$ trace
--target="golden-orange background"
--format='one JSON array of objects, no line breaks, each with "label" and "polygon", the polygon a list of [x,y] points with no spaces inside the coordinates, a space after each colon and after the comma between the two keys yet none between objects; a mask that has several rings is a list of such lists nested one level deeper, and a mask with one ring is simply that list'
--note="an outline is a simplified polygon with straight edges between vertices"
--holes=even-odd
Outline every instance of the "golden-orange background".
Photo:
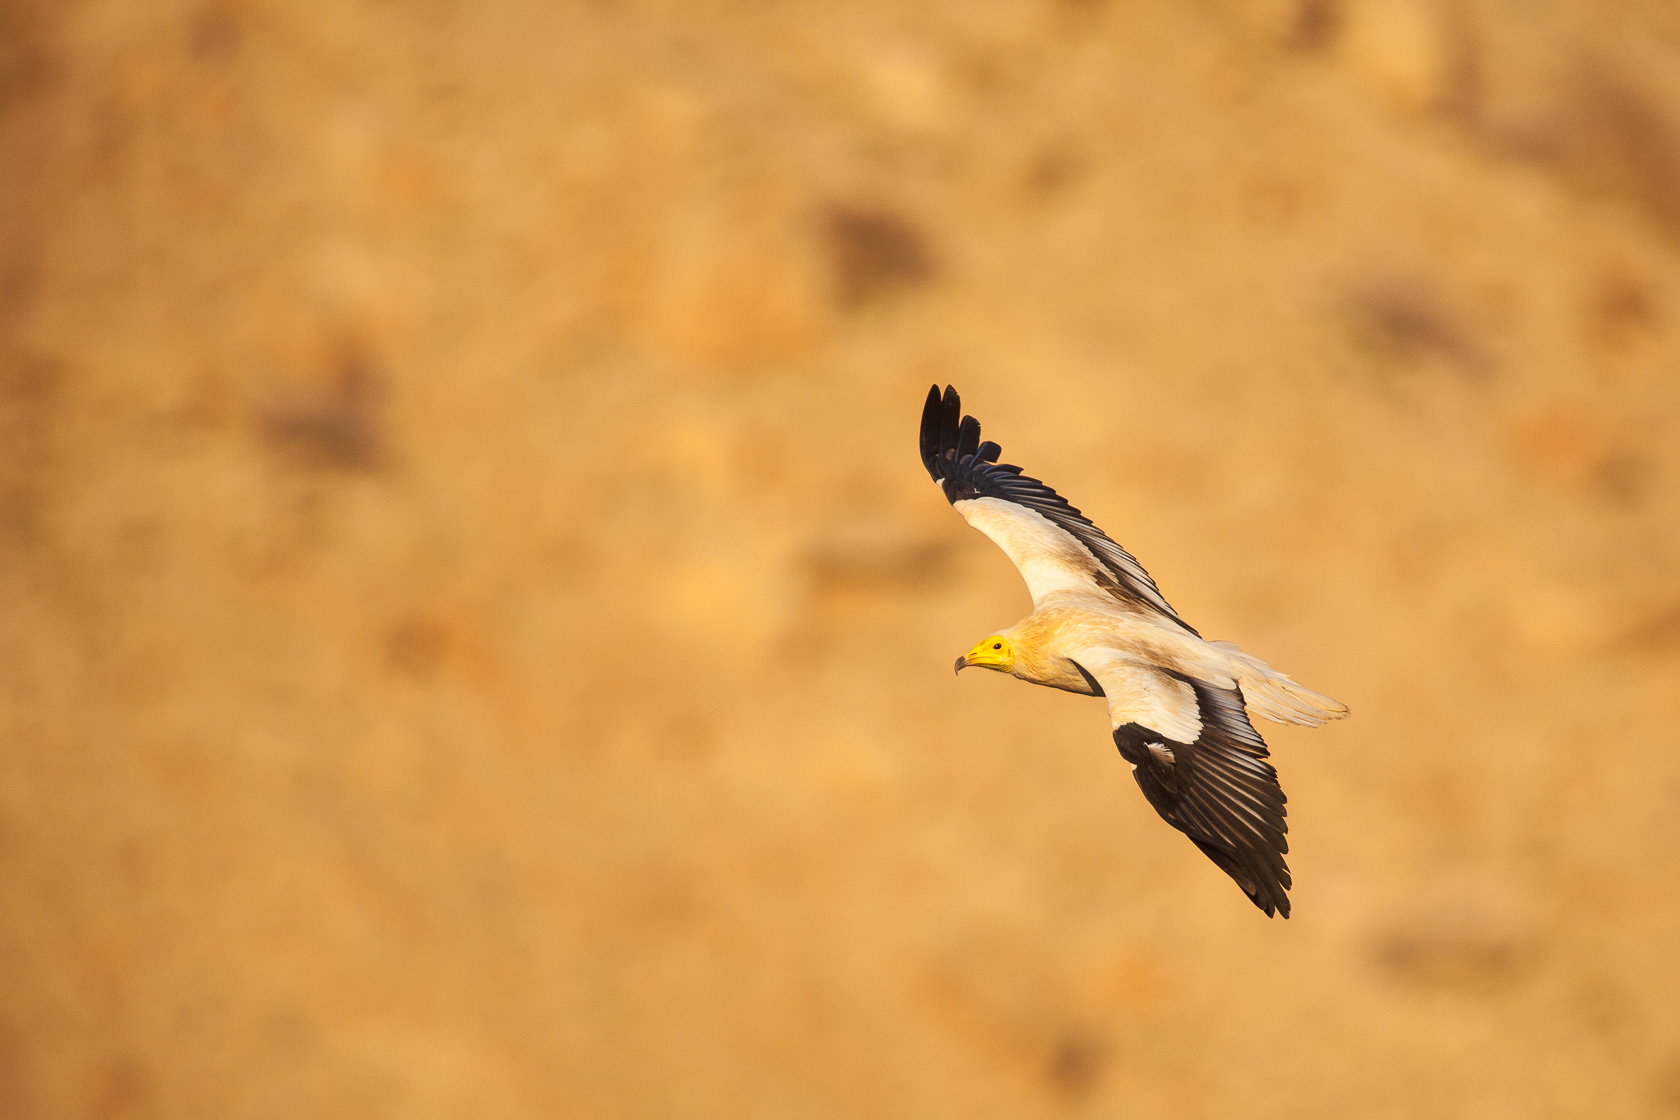
[{"label": "golden-orange background", "polygon": [[[1680,1108],[1680,9],[1660,0],[950,0],[927,3],[16,0],[0,5],[0,1116],[26,1118],[1662,1117]],[[1295,917],[1271,922],[1144,803],[1112,745],[1102,704],[976,672],[952,678],[952,658],[1029,607],[1015,571],[940,499],[912,447],[923,394],[953,381],[1006,456],[1058,487],[1143,560],[1184,617],[1350,704],[1354,718],[1316,731],[1265,726],[1290,800]]]}]

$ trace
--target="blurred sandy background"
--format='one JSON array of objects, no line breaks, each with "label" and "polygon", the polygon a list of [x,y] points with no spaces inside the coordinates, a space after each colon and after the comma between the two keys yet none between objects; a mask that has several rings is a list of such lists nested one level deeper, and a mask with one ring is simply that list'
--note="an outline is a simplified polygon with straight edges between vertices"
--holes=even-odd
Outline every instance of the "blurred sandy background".
[{"label": "blurred sandy background", "polygon": [[[943,0],[937,3],[108,2],[0,4],[0,1115],[10,1118],[1664,1117],[1680,1106],[1680,8],[1593,0]],[[1015,571],[940,500],[912,448],[923,394],[952,380],[1011,459],[1052,482],[1141,558],[1185,617],[1351,704],[1354,720],[1314,732],[1266,727],[1290,798],[1296,917],[1271,923],[1144,803],[1109,740],[1102,704],[950,667],[956,654],[1028,608]]]}]

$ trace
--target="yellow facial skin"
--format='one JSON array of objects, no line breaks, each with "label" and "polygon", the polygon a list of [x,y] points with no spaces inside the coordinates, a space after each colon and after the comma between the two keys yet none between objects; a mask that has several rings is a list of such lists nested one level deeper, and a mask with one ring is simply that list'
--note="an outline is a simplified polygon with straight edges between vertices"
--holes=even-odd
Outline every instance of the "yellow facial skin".
[{"label": "yellow facial skin", "polygon": [[1011,671],[1014,663],[1014,652],[1008,640],[1000,635],[994,635],[983,640],[956,662],[955,671],[959,672],[963,667],[976,666],[1007,673]]}]

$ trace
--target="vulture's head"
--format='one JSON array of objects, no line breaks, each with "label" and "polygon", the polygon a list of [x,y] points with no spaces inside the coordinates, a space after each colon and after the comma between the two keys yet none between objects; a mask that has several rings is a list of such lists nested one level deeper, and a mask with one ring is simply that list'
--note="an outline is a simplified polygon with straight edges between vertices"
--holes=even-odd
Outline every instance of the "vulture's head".
[{"label": "vulture's head", "polygon": [[1011,672],[1014,662],[1014,652],[1008,639],[1004,636],[995,634],[984,639],[956,661],[955,671],[959,672],[963,668],[971,666],[982,667],[1005,673]]}]

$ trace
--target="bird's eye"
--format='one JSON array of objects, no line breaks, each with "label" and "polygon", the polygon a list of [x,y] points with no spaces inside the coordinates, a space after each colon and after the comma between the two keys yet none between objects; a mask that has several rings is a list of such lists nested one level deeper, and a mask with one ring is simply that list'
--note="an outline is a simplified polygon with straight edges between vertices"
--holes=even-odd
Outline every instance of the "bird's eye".
[{"label": "bird's eye", "polygon": [[997,650],[1001,649],[1001,643],[994,643],[993,650]]}]

